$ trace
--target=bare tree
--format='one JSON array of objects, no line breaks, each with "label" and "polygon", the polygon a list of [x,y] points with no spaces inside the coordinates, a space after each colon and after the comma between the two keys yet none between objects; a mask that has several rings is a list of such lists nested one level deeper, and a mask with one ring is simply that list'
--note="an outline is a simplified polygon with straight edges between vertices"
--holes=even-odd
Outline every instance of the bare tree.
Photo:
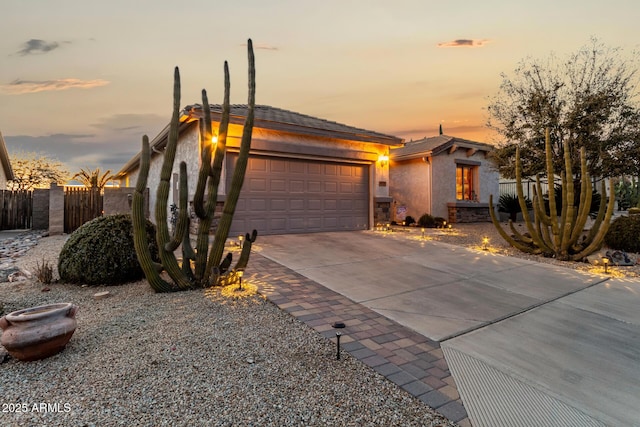
[{"label": "bare tree", "polygon": [[52,182],[63,185],[68,179],[70,174],[65,165],[56,159],[50,158],[40,153],[28,152],[15,152],[10,155],[10,160],[14,175],[14,179],[7,183],[8,190],[31,190],[35,188],[48,188]]},{"label": "bare tree", "polygon": [[524,176],[531,176],[545,170],[544,140],[545,128],[550,128],[553,157],[558,171],[563,165],[563,141],[568,140],[574,169],[579,170],[579,149],[585,147],[589,164],[589,172],[592,176],[607,177],[626,175],[637,175],[640,170],[640,110],[638,102],[638,55],[624,56],[620,48],[607,47],[594,38],[589,44],[563,60],[552,54],[546,61],[527,59],[523,60],[515,70],[513,78],[502,73],[502,82],[499,92],[490,102],[488,107],[489,117],[488,125],[503,137],[492,157],[501,173],[507,177],[514,177],[515,147],[519,145]]}]

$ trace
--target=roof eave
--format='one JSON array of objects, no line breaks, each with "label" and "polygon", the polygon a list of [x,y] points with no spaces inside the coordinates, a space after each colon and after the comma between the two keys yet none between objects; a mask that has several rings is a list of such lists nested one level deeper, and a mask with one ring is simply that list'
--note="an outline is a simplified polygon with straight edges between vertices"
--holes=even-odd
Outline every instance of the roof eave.
[{"label": "roof eave", "polygon": [[0,162],[4,170],[6,178],[8,181],[16,179],[12,169],[9,157],[4,138],[0,131]]}]

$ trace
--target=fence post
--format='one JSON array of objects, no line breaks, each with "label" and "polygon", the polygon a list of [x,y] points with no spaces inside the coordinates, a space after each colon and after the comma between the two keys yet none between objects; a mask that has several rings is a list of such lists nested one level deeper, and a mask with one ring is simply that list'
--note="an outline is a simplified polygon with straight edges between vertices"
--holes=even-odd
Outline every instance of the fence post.
[{"label": "fence post", "polygon": [[59,186],[55,183],[52,183],[49,191],[49,235],[59,235],[64,233],[64,187]]}]

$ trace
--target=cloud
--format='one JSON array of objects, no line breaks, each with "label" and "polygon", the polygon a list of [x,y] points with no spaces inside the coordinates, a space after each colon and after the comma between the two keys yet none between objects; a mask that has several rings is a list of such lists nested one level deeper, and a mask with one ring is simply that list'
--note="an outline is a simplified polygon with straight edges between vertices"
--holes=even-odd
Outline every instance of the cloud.
[{"label": "cloud", "polygon": [[489,39],[456,39],[456,40],[438,43],[437,46],[440,47],[481,47],[489,43]]},{"label": "cloud", "polygon": [[57,159],[66,165],[70,172],[74,173],[83,168],[93,169],[99,167],[104,170],[109,169],[113,172],[119,171],[125,163],[140,151],[141,136],[134,138],[129,135],[119,134],[100,135],[84,134],[54,134],[42,136],[30,136],[26,135],[4,136],[10,158],[12,153],[20,151],[40,153],[48,157]]},{"label": "cloud", "polygon": [[47,42],[43,40],[39,39],[31,39],[23,44],[23,48],[17,52],[18,55],[23,56],[40,53],[40,54],[49,52],[59,47],[59,42]]},{"label": "cloud", "polygon": [[123,132],[134,131],[141,136],[146,131],[159,132],[170,120],[169,116],[165,117],[157,114],[145,114],[130,113],[126,114],[117,114],[100,119],[98,123],[91,124],[91,126],[102,130],[118,132]]},{"label": "cloud", "polygon": [[[279,50],[279,48],[275,46],[268,45],[263,43],[257,43],[259,44],[254,43],[253,45],[254,49],[259,50],[268,50],[275,51]],[[248,43],[244,43],[240,45],[246,47]]]},{"label": "cloud", "polygon": [[72,78],[62,79],[38,81],[23,80],[17,79],[6,85],[0,85],[0,91],[3,92],[16,95],[49,91],[58,91],[77,88],[84,89],[89,89],[104,86],[111,82],[102,79],[88,80],[83,80]]}]

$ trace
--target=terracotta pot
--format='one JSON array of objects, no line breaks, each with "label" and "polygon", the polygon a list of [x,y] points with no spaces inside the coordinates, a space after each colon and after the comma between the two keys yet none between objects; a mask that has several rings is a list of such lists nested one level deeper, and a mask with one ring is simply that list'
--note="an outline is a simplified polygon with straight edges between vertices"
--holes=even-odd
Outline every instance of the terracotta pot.
[{"label": "terracotta pot", "polygon": [[3,331],[0,343],[4,346],[11,356],[17,359],[27,361],[43,359],[62,351],[75,331],[77,324],[75,317],[78,307],[70,303],[59,303],[30,308],[10,313],[0,319],[0,327]]}]

